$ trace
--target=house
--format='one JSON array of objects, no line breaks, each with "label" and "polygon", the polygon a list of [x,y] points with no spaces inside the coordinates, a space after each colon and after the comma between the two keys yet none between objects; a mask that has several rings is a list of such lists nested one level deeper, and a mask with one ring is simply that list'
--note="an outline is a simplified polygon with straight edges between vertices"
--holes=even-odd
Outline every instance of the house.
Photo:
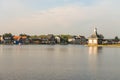
[{"label": "house", "polygon": [[56,39],[56,43],[58,43],[58,45],[61,41],[60,42],[60,38],[61,37],[57,36],[54,38]]},{"label": "house", "polygon": [[87,41],[85,37],[83,36],[79,36],[81,35],[77,36],[73,36],[73,37],[68,39],[68,42],[71,44],[78,44],[83,45],[87,43]]},{"label": "house", "polygon": [[13,43],[15,44],[19,44],[19,39],[22,37],[18,36],[15,36],[14,34],[13,39]]},{"label": "house", "polygon": [[94,32],[88,39],[88,45],[90,46],[94,46],[102,44],[103,38],[104,38],[103,35],[97,33],[97,28],[94,28]]},{"label": "house", "polygon": [[0,45],[3,41],[3,37],[4,36],[0,35]]},{"label": "house", "polygon": [[75,38],[69,38],[68,41],[68,43],[73,44],[75,42]]},{"label": "house", "polygon": [[25,35],[19,37],[21,37],[19,40],[20,43],[25,44],[29,44],[31,42],[29,38],[29,36]]},{"label": "house", "polygon": [[84,36],[80,36],[80,35],[76,37],[75,40],[75,44],[79,44],[83,45],[87,43],[87,41],[85,37]]},{"label": "house", "polygon": [[10,33],[5,33],[2,38],[3,38],[3,43],[6,44],[12,44],[13,39],[13,35]]},{"label": "house", "polygon": [[13,43],[16,44],[29,44],[30,43],[30,39],[26,36],[13,36],[13,41],[14,39]]},{"label": "house", "polygon": [[47,35],[48,43],[49,44],[55,44],[56,42],[55,36],[53,34],[49,34]]}]

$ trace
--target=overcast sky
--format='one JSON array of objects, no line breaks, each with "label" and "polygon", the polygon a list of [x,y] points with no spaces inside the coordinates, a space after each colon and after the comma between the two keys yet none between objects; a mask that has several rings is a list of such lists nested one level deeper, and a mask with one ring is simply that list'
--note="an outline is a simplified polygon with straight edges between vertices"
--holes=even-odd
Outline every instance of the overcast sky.
[{"label": "overcast sky", "polygon": [[98,33],[102,34],[106,37],[112,37],[116,36],[120,37],[120,4],[119,6],[120,0],[0,0],[0,34],[2,34],[8,32],[12,33],[13,34],[18,34],[22,33],[39,35],[40,34],[52,34],[50,33],[57,34],[66,34],[83,35],[87,37],[90,36],[93,32],[93,28],[96,27],[97,27],[98,31]]}]

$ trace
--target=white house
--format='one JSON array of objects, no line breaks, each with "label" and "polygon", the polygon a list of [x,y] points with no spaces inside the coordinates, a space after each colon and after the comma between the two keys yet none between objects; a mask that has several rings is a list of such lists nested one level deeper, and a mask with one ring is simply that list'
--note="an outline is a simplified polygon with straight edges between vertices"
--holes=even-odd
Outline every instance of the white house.
[{"label": "white house", "polygon": [[97,28],[94,28],[94,33],[89,37],[88,42],[89,47],[90,46],[94,46],[100,44],[102,44],[102,40],[104,37],[103,36],[98,34],[97,32]]}]

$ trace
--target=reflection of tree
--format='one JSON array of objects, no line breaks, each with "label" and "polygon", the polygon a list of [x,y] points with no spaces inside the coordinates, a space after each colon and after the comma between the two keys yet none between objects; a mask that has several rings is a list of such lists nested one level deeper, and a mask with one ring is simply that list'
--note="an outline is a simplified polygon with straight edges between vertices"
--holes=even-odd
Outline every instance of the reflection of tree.
[{"label": "reflection of tree", "polygon": [[102,53],[102,47],[98,47],[98,53]]}]

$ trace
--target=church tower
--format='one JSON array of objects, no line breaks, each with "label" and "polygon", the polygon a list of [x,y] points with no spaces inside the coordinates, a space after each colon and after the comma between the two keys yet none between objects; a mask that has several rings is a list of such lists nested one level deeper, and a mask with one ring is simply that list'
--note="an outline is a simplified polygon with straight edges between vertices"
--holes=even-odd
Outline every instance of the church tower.
[{"label": "church tower", "polygon": [[95,26],[94,30],[94,34],[97,34],[97,28]]},{"label": "church tower", "polygon": [[88,39],[88,45],[91,46],[96,46],[102,44],[103,39],[104,37],[103,36],[98,34],[97,32],[97,28],[94,28],[94,32],[93,33]]},{"label": "church tower", "polygon": [[94,31],[94,33],[89,37],[88,41],[88,45],[92,46],[90,45],[94,46],[92,45],[98,45],[98,39],[97,28],[95,26]]}]

